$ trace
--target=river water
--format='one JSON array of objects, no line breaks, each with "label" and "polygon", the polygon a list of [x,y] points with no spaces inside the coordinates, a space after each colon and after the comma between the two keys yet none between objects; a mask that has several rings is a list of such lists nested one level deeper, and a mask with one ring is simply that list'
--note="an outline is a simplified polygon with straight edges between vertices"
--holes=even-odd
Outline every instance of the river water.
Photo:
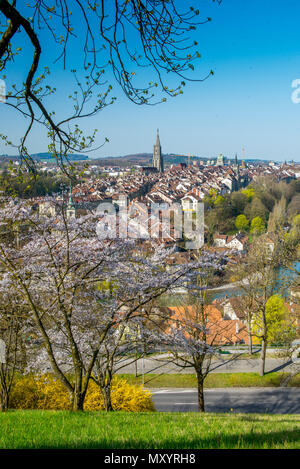
[{"label": "river water", "polygon": [[[289,297],[289,290],[288,285],[290,285],[291,281],[297,277],[300,273],[300,261],[294,263],[292,269],[280,268],[278,272],[278,292],[281,286],[285,297]],[[244,291],[240,287],[236,286],[231,287],[229,285],[228,288],[221,289],[217,290],[211,290],[209,293],[211,301],[216,299],[220,299],[234,297],[242,295]],[[284,286],[286,285],[288,286],[285,289]]]}]

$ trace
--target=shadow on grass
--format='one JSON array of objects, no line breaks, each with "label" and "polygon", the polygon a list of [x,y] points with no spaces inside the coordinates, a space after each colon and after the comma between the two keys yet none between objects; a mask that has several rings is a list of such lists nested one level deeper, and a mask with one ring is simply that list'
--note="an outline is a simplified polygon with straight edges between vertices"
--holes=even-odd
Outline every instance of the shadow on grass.
[{"label": "shadow on grass", "polygon": [[277,372],[289,366],[293,363],[292,360],[290,360],[281,365],[277,367],[272,370],[266,372],[265,375],[267,375],[271,373]]},{"label": "shadow on grass", "polygon": [[[62,442],[58,444],[42,443],[39,445],[35,445],[34,449],[103,449],[107,450],[128,449],[132,450],[137,449],[158,450],[165,449],[219,449],[250,448],[256,449],[263,448],[294,448],[299,447],[300,439],[300,428],[298,429],[277,431],[265,433],[261,432],[249,431],[245,433],[236,433],[231,435],[204,437],[200,435],[199,437],[194,437],[162,439],[159,441],[138,441],[138,439],[130,439],[121,442],[115,438],[103,441],[102,440],[83,443]],[[19,447],[19,449],[30,449],[34,448],[30,444],[25,446]]]},{"label": "shadow on grass", "polygon": [[[283,416],[274,419],[274,425],[268,414],[260,415],[222,414],[216,415],[191,413],[155,414],[142,413],[138,415],[95,413],[84,413],[79,416],[68,412],[36,411],[21,412],[11,411],[2,417],[0,440],[0,449],[70,449],[129,450],[142,449],[147,450],[176,449],[223,449],[246,448],[254,449],[267,448],[299,448],[300,442],[300,416],[288,418]],[[47,424],[47,431],[43,431],[42,422]],[[50,418],[45,422],[45,416]],[[69,422],[69,416],[74,420]]]}]

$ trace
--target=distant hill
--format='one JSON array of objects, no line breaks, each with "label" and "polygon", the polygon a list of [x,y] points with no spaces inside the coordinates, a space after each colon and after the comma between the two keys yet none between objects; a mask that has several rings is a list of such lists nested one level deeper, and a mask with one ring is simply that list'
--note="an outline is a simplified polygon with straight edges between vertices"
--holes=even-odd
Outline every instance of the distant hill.
[{"label": "distant hill", "polygon": [[[43,153],[39,153],[33,154],[30,156],[34,159],[39,160],[55,160],[52,154],[47,153],[49,152],[45,152]],[[71,154],[67,156],[70,161],[78,161],[89,160],[89,157],[86,155],[75,154]]]},{"label": "distant hill", "polygon": [[[136,154],[132,154],[116,156],[107,156],[99,158],[89,158],[88,155],[72,154],[67,157],[71,161],[88,161],[89,164],[101,166],[112,166],[125,167],[137,165],[142,166],[152,166],[152,161],[153,153],[140,153]],[[163,154],[165,168],[174,164],[176,165],[180,163],[188,163],[188,156],[180,154]],[[55,162],[53,156],[47,152],[42,152],[33,154],[31,156],[34,160],[43,161]],[[217,156],[211,157],[203,157],[192,155],[194,156],[190,156],[190,162],[196,161],[197,162],[202,161],[206,162],[209,160],[216,160]],[[264,163],[269,164],[270,160],[255,158],[246,158],[245,162],[256,164]],[[7,159],[18,160],[20,156],[0,155],[0,161],[4,161]],[[225,162],[232,162],[234,158],[229,158],[225,157]],[[242,160],[238,159],[239,163],[241,164]],[[296,164],[300,163],[295,162]]]},{"label": "distant hill", "polygon": [[[143,166],[152,166],[152,161],[153,153],[140,153],[138,154],[133,154],[113,157],[109,156],[89,160],[89,164],[95,164],[101,166],[117,166],[121,167],[138,165]],[[188,163],[188,155],[172,154],[163,154],[164,161],[165,167],[175,164],[176,165],[180,163]],[[256,164],[267,164],[271,161],[266,159],[256,157],[245,158],[245,163]],[[197,161],[195,162],[204,161],[205,163],[209,160],[216,160],[218,155],[211,157],[194,156],[190,156],[190,162]],[[225,163],[230,163],[230,164],[234,161],[233,157],[229,158],[225,156]],[[243,163],[242,162],[242,158],[238,159],[239,164]],[[299,164],[299,162],[294,162],[295,164]],[[281,163],[276,161],[275,163]],[[289,163],[292,161],[288,161]]]},{"label": "distant hill", "polygon": [[[32,159],[37,160],[47,160],[55,162],[55,159],[52,154],[51,154],[47,152],[40,152],[42,153],[38,153],[32,154],[30,155]],[[89,160],[89,158],[87,155],[73,154],[69,154],[68,157],[69,161],[80,161]],[[5,158],[13,160],[19,160],[20,157],[17,155],[12,155],[14,156],[8,155],[2,155],[3,158]]]},{"label": "distant hill", "polygon": [[[95,164],[101,166],[117,166],[121,167],[138,165],[143,166],[152,166],[152,162],[153,154],[147,153],[140,153],[142,154],[123,155],[125,156],[107,157],[99,158],[89,160],[90,164]],[[173,164],[186,163],[188,162],[188,156],[184,155],[168,154],[163,154],[163,157],[165,166],[169,166]],[[191,156],[189,161],[199,161],[199,159],[206,161],[209,158],[202,158]]]},{"label": "distant hill", "polygon": [[[153,155],[149,153],[141,153],[139,154],[133,154],[121,156],[111,157],[108,156],[95,159],[90,159],[88,163],[102,166],[116,166],[121,167],[138,165],[143,166],[152,166],[152,159]],[[163,154],[163,156],[165,167],[175,164],[176,165],[180,163],[188,163],[189,158],[187,155],[171,154]],[[216,160],[217,157],[210,157],[190,156],[190,162],[196,161],[197,162],[202,161],[206,162],[211,159]],[[258,159],[247,159],[244,161],[254,163],[268,163],[268,160]],[[229,159],[225,157],[225,162],[232,162],[233,158]],[[241,165],[242,160],[238,160]]]}]

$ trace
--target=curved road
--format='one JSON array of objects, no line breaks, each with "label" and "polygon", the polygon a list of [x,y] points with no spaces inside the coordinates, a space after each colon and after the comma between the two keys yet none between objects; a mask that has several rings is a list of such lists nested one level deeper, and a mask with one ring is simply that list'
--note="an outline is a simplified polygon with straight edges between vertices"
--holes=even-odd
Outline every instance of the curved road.
[{"label": "curved road", "polygon": [[[228,412],[241,413],[259,413],[282,414],[300,414],[300,388],[230,388],[222,389],[209,389],[205,390],[205,410],[209,412],[224,413]],[[170,389],[152,390],[153,401],[157,411],[164,412],[197,412],[198,408],[197,399],[197,391],[194,389]]]}]

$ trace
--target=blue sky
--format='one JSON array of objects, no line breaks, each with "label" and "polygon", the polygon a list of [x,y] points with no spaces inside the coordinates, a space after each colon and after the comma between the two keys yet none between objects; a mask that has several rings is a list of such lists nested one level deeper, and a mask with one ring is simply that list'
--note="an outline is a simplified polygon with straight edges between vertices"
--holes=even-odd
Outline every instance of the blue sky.
[{"label": "blue sky", "polygon": [[[292,81],[300,77],[300,2],[296,0],[224,0],[220,6],[208,0],[190,3],[198,4],[204,16],[212,16],[212,22],[200,27],[196,35],[202,57],[192,77],[205,76],[212,68],[216,74],[203,83],[194,82],[187,84],[183,95],[156,106],[138,106],[131,103],[123,96],[116,83],[113,88],[113,95],[117,97],[117,102],[81,125],[85,130],[99,128],[99,143],[105,137],[109,138],[109,143],[91,155],[95,157],[124,155],[129,153],[152,152],[156,131],[159,127],[163,152],[197,155],[201,157],[213,157],[220,153],[232,159],[236,153],[240,156],[244,147],[246,158],[260,158],[276,160],[300,160],[300,105],[292,102]],[[59,114],[63,109],[65,96],[70,90],[70,79],[65,77],[61,64],[51,65],[53,81],[58,89],[58,96],[51,104]],[[17,138],[25,124],[6,106],[0,103],[0,131]],[[24,44],[25,56],[15,63],[7,79],[8,84],[24,75],[25,59],[30,52],[29,46]],[[36,130],[31,137],[29,149],[31,153],[47,150],[47,140],[40,130]],[[71,52],[69,67],[76,65],[77,55],[75,47]],[[0,153],[16,153],[0,144]]]}]

